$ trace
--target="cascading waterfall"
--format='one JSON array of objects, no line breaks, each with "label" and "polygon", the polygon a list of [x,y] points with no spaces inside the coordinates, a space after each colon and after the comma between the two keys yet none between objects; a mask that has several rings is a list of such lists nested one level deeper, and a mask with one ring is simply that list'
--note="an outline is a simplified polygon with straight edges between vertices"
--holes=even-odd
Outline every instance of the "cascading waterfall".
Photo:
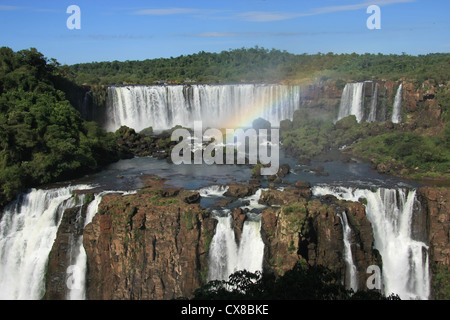
[{"label": "cascading waterfall", "polygon": [[397,90],[397,92],[394,101],[393,107],[392,122],[395,123],[400,123],[402,119],[401,115],[402,95],[402,84],[400,84]]},{"label": "cascading waterfall", "polygon": [[364,114],[364,101],[363,97],[364,89],[364,82],[359,82],[357,83],[348,83],[344,88],[341,99],[338,116],[338,120],[342,119],[350,115],[355,115],[358,122],[362,121]]},{"label": "cascading waterfall", "polygon": [[351,248],[351,233],[352,231],[349,225],[346,213],[342,212],[343,213],[338,214],[343,228],[344,252],[345,259],[346,263],[346,284],[348,289],[353,289],[354,293],[358,290],[358,286],[356,276],[357,270],[353,260]]},{"label": "cascading waterfall", "polygon": [[35,189],[21,196],[5,208],[0,223],[0,298],[10,300],[14,299],[27,300],[41,299],[45,291],[44,279],[49,255],[63,214],[66,209],[82,205],[83,196],[73,196],[71,191],[91,188],[85,185],[45,190]]},{"label": "cascading waterfall", "polygon": [[218,224],[217,223],[215,234],[210,245],[209,258],[208,281],[215,280],[228,280],[229,275],[236,271],[237,265],[237,255],[238,249],[232,225],[232,219],[229,213],[224,216],[217,216]]},{"label": "cascading waterfall", "polygon": [[[74,248],[77,254],[72,265],[71,271],[77,276],[72,277],[73,281],[68,288],[67,299],[70,300],[83,300],[86,298],[85,293],[86,277],[87,257],[86,252],[83,245],[83,235],[80,235],[76,241]],[[102,192],[96,195],[94,199],[88,206],[86,212],[86,216],[83,225],[83,230],[86,225],[90,223],[97,212],[100,203],[103,196],[109,192]]]},{"label": "cascading waterfall", "polygon": [[210,186],[199,189],[198,191],[201,197],[212,197],[223,196],[225,193],[229,188],[228,186],[222,185],[212,185],[214,186]]},{"label": "cascading waterfall", "polygon": [[194,121],[202,121],[204,127],[227,128],[234,126],[251,125],[252,120],[261,117],[271,122],[273,126],[278,126],[281,120],[292,119],[294,111],[300,107],[300,86],[293,86],[273,84],[244,84],[222,85],[202,85],[197,85],[143,86],[116,86],[108,88],[107,109],[104,126],[107,131],[114,131],[123,125],[133,128],[138,131],[151,127],[155,130],[164,130],[179,125],[186,127],[192,127]]},{"label": "cascading waterfall", "polygon": [[375,242],[375,247],[381,254],[383,263],[382,270],[383,292],[387,295],[394,293],[399,295],[401,299],[428,299],[429,295],[430,282],[428,262],[428,246],[424,243],[413,239],[411,230],[414,207],[416,201],[416,191],[412,190],[379,188],[375,191],[342,187],[331,187],[317,186],[312,189],[315,196],[330,194],[344,200],[357,201],[361,198],[367,199],[366,214],[373,227]]},{"label": "cascading waterfall", "polygon": [[[240,243],[237,244],[233,227],[231,213],[229,209],[213,210],[213,214],[218,221],[215,234],[210,245],[209,256],[209,271],[208,280],[228,280],[229,276],[237,271],[244,270],[251,272],[262,271],[263,264],[264,246],[260,233],[261,225],[260,215],[248,213],[247,216],[252,216],[244,222]],[[263,189],[259,189],[255,194],[241,200],[249,204],[240,208],[259,209],[264,206],[257,203]]]},{"label": "cascading waterfall", "polygon": [[229,276],[235,272],[241,270],[246,270],[250,272],[262,271],[262,267],[264,248],[260,233],[261,221],[245,221],[239,245],[237,244],[234,231],[232,225],[232,218],[229,211],[215,217],[218,221],[215,234],[210,245],[209,272],[208,280],[228,280]]},{"label": "cascading waterfall", "polygon": [[374,86],[373,93],[370,104],[370,111],[367,120],[367,122],[375,122],[377,119],[377,112],[378,94],[378,83],[375,83]]},{"label": "cascading waterfall", "polygon": [[[87,255],[83,245],[83,235],[80,235],[75,244],[73,249],[77,254],[73,264],[69,267],[71,272],[75,276],[72,276],[70,284],[68,287],[67,300],[86,300],[86,283],[87,261]],[[94,200],[87,206],[86,215],[83,226],[83,229],[89,224],[97,213],[100,202],[105,195],[113,193],[120,193],[124,195],[135,193],[135,191],[128,192],[118,191],[103,191],[98,194],[96,194]]]}]

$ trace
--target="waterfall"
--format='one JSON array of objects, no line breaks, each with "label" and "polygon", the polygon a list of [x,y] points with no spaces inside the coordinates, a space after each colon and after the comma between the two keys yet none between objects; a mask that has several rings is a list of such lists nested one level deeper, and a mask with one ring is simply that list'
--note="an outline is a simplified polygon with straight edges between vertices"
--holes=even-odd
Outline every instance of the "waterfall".
[{"label": "waterfall", "polygon": [[[74,273],[73,282],[68,288],[67,299],[70,300],[84,300],[86,291],[85,289],[86,285],[87,256],[83,244],[83,235],[80,235],[77,240],[74,246],[75,250],[77,254],[75,258],[71,269]],[[83,225],[83,230],[86,225],[90,223],[97,212],[98,211],[98,207],[104,194],[106,194],[109,192],[103,192],[96,195],[94,199],[88,206],[86,212],[86,216]]]},{"label": "waterfall", "polygon": [[232,224],[232,218],[229,212],[224,216],[216,216],[218,223],[216,227],[216,231],[210,246],[209,267],[209,273],[208,280],[228,280],[230,275],[237,271],[244,270],[251,272],[262,271],[262,267],[264,247],[260,233],[260,229],[261,225],[260,221],[245,221],[244,224],[240,244],[237,244]]},{"label": "waterfall", "polygon": [[348,83],[344,88],[342,95],[339,109],[338,120],[346,117],[350,115],[355,115],[358,122],[362,121],[364,114],[364,101],[363,97],[364,89],[364,82],[359,82],[357,83]]},{"label": "waterfall", "polygon": [[338,214],[343,228],[344,252],[345,259],[346,263],[346,276],[347,288],[352,289],[355,293],[358,289],[357,278],[356,279],[357,272],[356,267],[353,261],[352,253],[351,248],[351,229],[349,225],[346,213],[342,212],[341,214]]},{"label": "waterfall", "polygon": [[[72,278],[73,282],[68,286],[67,300],[86,300],[86,283],[87,261],[87,256],[83,244],[83,235],[80,235],[75,244],[73,249],[77,254],[73,264],[69,267],[74,276]],[[124,195],[135,193],[135,191],[130,192],[116,191],[103,191],[98,194],[96,194],[94,199],[88,206],[83,226],[83,230],[92,220],[97,213],[100,202],[105,195],[113,193],[120,193]]]},{"label": "waterfall", "polygon": [[228,280],[228,277],[235,271],[237,264],[237,253],[238,249],[235,238],[234,232],[232,226],[232,218],[229,214],[224,217],[216,217],[218,222],[215,233],[210,246],[209,255],[209,270],[208,281],[215,280]]},{"label": "waterfall", "polygon": [[229,186],[221,185],[213,185],[211,186],[205,187],[198,190],[199,193],[201,197],[219,197],[224,195],[225,193],[229,188]]},{"label": "waterfall", "polygon": [[402,119],[401,115],[402,95],[402,84],[400,84],[397,91],[394,101],[393,107],[392,122],[395,123],[400,123]]},{"label": "waterfall", "polygon": [[251,210],[247,214],[247,219],[244,223],[239,245],[236,240],[231,213],[229,209],[217,210],[212,210],[213,214],[218,221],[215,234],[212,240],[209,252],[209,271],[208,280],[228,280],[229,276],[237,271],[244,270],[251,272],[262,271],[263,266],[264,244],[260,235],[261,223],[260,215],[251,211],[260,209],[266,206],[257,203],[264,189],[259,189],[255,194],[241,199],[246,205],[240,208]]},{"label": "waterfall", "polygon": [[377,112],[378,94],[378,83],[375,83],[374,85],[375,87],[373,91],[373,93],[370,104],[370,111],[367,120],[367,122],[375,122],[377,119]]},{"label": "waterfall", "polygon": [[403,299],[428,299],[429,295],[430,281],[428,262],[428,247],[425,243],[412,239],[412,221],[416,196],[416,190],[392,189],[380,188],[376,191],[341,187],[334,188],[321,186],[315,186],[312,193],[317,196],[331,194],[340,199],[356,201],[364,197],[367,201],[366,214],[373,227],[375,242],[375,247],[381,254],[383,263],[382,270],[382,279],[384,292],[387,296],[392,293],[397,294]]},{"label": "waterfall", "polygon": [[116,86],[108,88],[107,99],[107,109],[104,126],[107,131],[114,131],[123,125],[133,128],[137,131],[150,127],[156,130],[164,130],[179,125],[186,127],[192,127],[194,121],[202,121],[204,127],[225,128],[249,125],[254,119],[261,117],[271,122],[273,126],[278,126],[281,120],[292,119],[294,111],[300,107],[300,86],[293,86],[273,84],[235,84],[231,85],[182,85],[160,86]]},{"label": "waterfall", "polygon": [[0,223],[0,299],[8,299],[33,300],[42,298],[45,292],[45,274],[49,255],[63,214],[66,209],[82,205],[82,196],[74,197],[71,191],[90,188],[89,186],[81,185],[77,186],[45,190],[34,189],[20,197],[5,208]]}]

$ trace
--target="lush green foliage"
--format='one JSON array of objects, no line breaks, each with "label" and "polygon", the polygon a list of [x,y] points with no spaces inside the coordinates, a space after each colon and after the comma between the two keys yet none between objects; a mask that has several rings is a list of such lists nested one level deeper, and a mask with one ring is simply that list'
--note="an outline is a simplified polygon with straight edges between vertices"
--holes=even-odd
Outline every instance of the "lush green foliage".
[{"label": "lush green foliage", "polygon": [[442,265],[434,265],[432,269],[435,269],[433,273],[433,284],[435,295],[437,300],[450,300],[450,270],[448,266]]},{"label": "lush green foliage", "polygon": [[243,270],[235,273],[230,276],[228,281],[211,281],[194,292],[194,299],[199,300],[360,300],[375,300],[398,299],[398,296],[385,297],[378,291],[363,291],[355,293],[351,290],[347,290],[340,282],[337,274],[322,266],[311,266],[301,263],[297,263],[292,270],[287,271],[284,275],[277,277],[271,274],[262,275],[259,272],[253,273]]},{"label": "lush green foliage", "polygon": [[376,163],[381,163],[394,159],[406,168],[416,168],[422,172],[428,173],[433,176],[432,172],[438,173],[447,173],[450,168],[450,154],[448,146],[448,140],[441,137],[426,136],[411,132],[392,132],[373,137],[368,138],[356,144],[353,148],[357,153],[366,157],[374,159]]},{"label": "lush green foliage", "polygon": [[0,50],[0,206],[9,201],[20,191],[28,187],[70,178],[100,167],[115,157],[115,142],[113,134],[108,134],[96,124],[84,121],[77,110],[72,107],[65,97],[65,93],[57,89],[65,80],[59,71],[59,67],[55,60],[49,61],[35,49],[25,50],[15,52],[3,46]]},{"label": "lush green foliage", "polygon": [[385,164],[387,172],[399,174],[405,168],[404,175],[420,178],[428,177],[437,178],[448,173],[450,169],[450,124],[446,123],[444,134],[431,136],[412,131],[402,131],[399,126],[381,123],[357,123],[355,116],[349,116],[335,123],[331,121],[314,119],[310,118],[307,110],[300,109],[295,112],[293,121],[284,121],[281,125],[281,136],[284,148],[296,156],[302,161],[315,158],[333,149],[341,148],[347,146],[353,155],[361,157],[371,161],[376,165]]},{"label": "lush green foliage", "polygon": [[310,118],[306,109],[300,109],[295,111],[293,121],[285,120],[281,127],[281,136],[284,148],[298,157],[300,161],[304,160],[311,159],[328,151],[332,148],[339,148],[351,144],[358,139],[375,133],[381,131],[381,125],[376,123],[364,123],[358,124],[355,116],[350,116],[339,121],[335,124],[331,121]]},{"label": "lush green foliage", "polygon": [[80,84],[119,84],[126,83],[153,84],[159,81],[216,83],[250,81],[276,82],[312,78],[328,79],[365,80],[375,78],[397,80],[403,77],[414,79],[419,83],[427,79],[433,79],[439,83],[447,79],[450,72],[450,54],[432,54],[419,56],[401,55],[366,54],[347,54],[319,53],[310,55],[306,54],[295,55],[284,51],[256,48],[244,48],[214,53],[201,52],[184,56],[136,61],[120,61],[87,63],[70,66],[70,70],[76,74],[76,81]]}]

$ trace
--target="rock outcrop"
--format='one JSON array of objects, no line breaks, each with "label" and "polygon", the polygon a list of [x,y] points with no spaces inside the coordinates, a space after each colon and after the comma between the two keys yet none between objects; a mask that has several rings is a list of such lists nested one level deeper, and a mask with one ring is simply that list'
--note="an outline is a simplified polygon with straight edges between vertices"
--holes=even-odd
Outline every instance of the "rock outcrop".
[{"label": "rock outcrop", "polygon": [[70,275],[67,271],[70,265],[74,264],[74,260],[76,253],[71,250],[74,246],[74,242],[76,242],[83,233],[83,228],[87,205],[86,203],[84,206],[66,209],[62,217],[55,242],[49,255],[49,259],[46,276],[46,292],[43,299],[48,300],[63,300],[67,298],[68,291],[67,282]]},{"label": "rock outcrop", "polygon": [[86,250],[88,262],[87,291],[87,299],[117,299],[126,300],[133,299],[171,299],[190,296],[194,290],[204,283],[206,277],[208,248],[213,235],[216,222],[196,201],[192,201],[193,193],[182,189],[177,192],[164,192],[165,186],[163,180],[150,180],[149,186],[131,195],[110,194],[103,197],[97,213],[92,222],[86,226],[84,233],[84,246]]},{"label": "rock outcrop", "polygon": [[288,188],[283,191],[275,190],[269,190],[262,192],[261,202],[273,206],[262,212],[261,234],[265,245],[264,263],[266,271],[282,274],[293,267],[300,259],[311,265],[324,265],[341,275],[341,279],[347,283],[346,263],[344,255],[343,228],[339,215],[345,213],[352,230],[351,248],[358,274],[358,284],[360,288],[364,288],[367,278],[366,270],[368,266],[379,262],[377,253],[373,248],[374,241],[371,224],[366,217],[364,206],[357,202],[340,201],[331,196],[321,200],[317,199],[310,200],[309,197],[305,197],[303,189],[308,185],[304,183],[298,183],[298,188]]},{"label": "rock outcrop", "polygon": [[426,221],[425,225],[428,237],[429,250],[430,256],[429,260],[430,270],[432,275],[431,288],[431,298],[450,298],[450,292],[444,287],[449,285],[450,277],[450,212],[450,188],[428,187],[421,187],[418,191],[425,215]]}]

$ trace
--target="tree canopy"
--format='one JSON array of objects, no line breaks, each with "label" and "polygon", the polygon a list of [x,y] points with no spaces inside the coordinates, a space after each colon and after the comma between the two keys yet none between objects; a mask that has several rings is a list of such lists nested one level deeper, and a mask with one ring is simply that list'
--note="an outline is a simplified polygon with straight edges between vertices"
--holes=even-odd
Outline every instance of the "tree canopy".
[{"label": "tree canopy", "polygon": [[65,79],[57,62],[46,58],[34,48],[15,52],[3,46],[0,50],[0,206],[12,200],[16,194],[26,188],[70,178],[100,167],[115,157],[115,144],[113,134],[108,134],[95,123],[84,121],[77,110],[68,101],[64,92],[57,89]]},{"label": "tree canopy", "polygon": [[214,280],[197,289],[194,293],[194,300],[400,300],[399,296],[394,294],[387,297],[378,290],[371,290],[354,292],[353,290],[346,289],[339,279],[338,275],[325,266],[319,265],[311,266],[300,260],[293,268],[282,275],[277,277],[271,273],[263,274],[259,272],[250,272],[246,270],[237,271],[231,275],[228,280]]},{"label": "tree canopy", "polygon": [[397,80],[403,76],[421,82],[426,79],[433,79],[438,82],[447,80],[450,72],[450,54],[433,54],[414,56],[404,54],[400,55],[368,54],[337,54],[333,53],[301,54],[294,54],[278,50],[255,47],[229,50],[218,53],[210,53],[202,51],[194,54],[168,58],[150,59],[139,61],[125,61],[99,62],[76,64],[68,67],[75,75],[76,82],[80,84],[120,84],[124,83],[151,84],[163,82],[186,83],[195,82],[202,83],[247,82],[277,82],[311,78],[365,80],[374,78],[381,79]]}]

